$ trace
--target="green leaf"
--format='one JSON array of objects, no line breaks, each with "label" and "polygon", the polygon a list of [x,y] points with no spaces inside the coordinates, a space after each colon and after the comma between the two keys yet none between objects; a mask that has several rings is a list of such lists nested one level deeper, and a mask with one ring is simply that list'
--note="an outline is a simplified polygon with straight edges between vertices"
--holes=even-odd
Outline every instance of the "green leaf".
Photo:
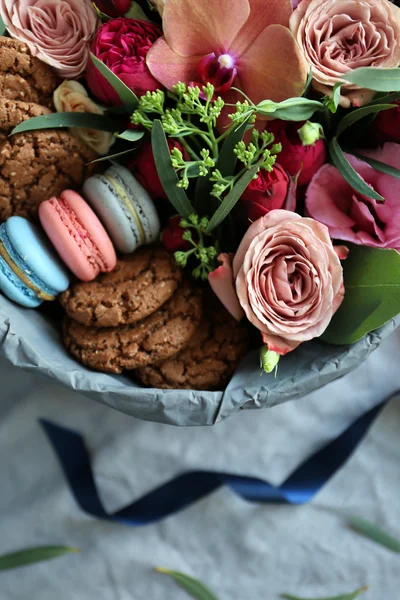
[{"label": "green leaf", "polygon": [[92,164],[102,162],[108,160],[112,161],[120,157],[130,154],[135,151],[136,147],[132,147],[128,149],[120,152],[105,156],[102,156],[93,160],[88,164]]},{"label": "green leaf", "polygon": [[383,531],[371,522],[365,519],[356,516],[352,516],[349,521],[349,525],[351,529],[377,543],[387,548],[396,553],[400,553],[400,541]]},{"label": "green leaf", "polygon": [[205,585],[193,578],[181,573],[164,568],[157,568],[156,571],[160,573],[165,574],[169,576],[183,589],[193,598],[197,600],[219,600]]},{"label": "green leaf", "polygon": [[368,333],[380,327],[400,313],[400,253],[395,250],[373,248],[362,246],[350,245],[350,254],[343,264],[344,272],[345,296],[341,306],[335,314],[328,328],[321,337],[323,341],[338,345],[355,343]]},{"label": "green leaf", "polygon": [[349,72],[342,76],[342,78],[351,83],[370,90],[384,92],[393,92],[400,91],[400,69],[398,68],[387,69],[370,67],[362,67]]},{"label": "green leaf", "polygon": [[339,144],[336,137],[333,137],[329,145],[330,156],[332,161],[343,177],[353,189],[370,198],[383,202],[385,199],[368,185],[358,174],[349,162]]},{"label": "green leaf", "polygon": [[305,88],[302,97],[307,97],[307,95],[311,87],[313,79],[313,76],[312,69],[310,69],[305,86]]},{"label": "green leaf", "polygon": [[328,109],[329,109],[331,113],[335,114],[339,105],[341,94],[341,85],[340,83],[336,83],[333,88],[332,95],[332,97],[328,99],[326,105]]},{"label": "green leaf", "polygon": [[336,133],[336,138],[348,128],[366,116],[380,112],[383,110],[388,110],[397,106],[393,104],[384,104],[380,103],[382,104],[368,105],[363,107],[346,114],[346,115],[340,122],[337,128]]},{"label": "green leaf", "polygon": [[359,153],[351,152],[352,155],[361,160],[365,162],[378,171],[392,176],[400,179],[400,170],[387,164]]},{"label": "green leaf", "polygon": [[377,97],[368,104],[368,106],[374,105],[377,104],[386,104],[395,102],[400,99],[400,92],[392,92],[394,93],[386,94],[377,94]]},{"label": "green leaf", "polygon": [[121,101],[124,105],[127,111],[131,114],[138,106],[138,99],[134,92],[116,75],[100,60],[92,53],[90,53],[90,57],[93,63],[98,70],[107,80],[117,93]]},{"label": "green leaf", "polygon": [[185,192],[182,188],[177,187],[179,180],[175,170],[172,165],[170,153],[165,134],[160,121],[155,119],[152,131],[152,145],[154,158],[158,174],[161,182],[169,200],[176,210],[182,217],[187,218],[196,211],[195,210]]},{"label": "green leaf", "polygon": [[144,132],[139,130],[125,130],[124,132],[115,134],[116,137],[125,140],[132,142],[134,142],[139,140],[144,136]]},{"label": "green leaf", "polygon": [[47,129],[54,129],[74,127],[81,128],[86,128],[109,132],[114,132],[118,127],[116,120],[100,115],[85,113],[71,112],[65,113],[54,113],[31,118],[22,122],[13,129],[11,135],[23,132]]},{"label": "green leaf", "polygon": [[0,14],[0,36],[4,36],[7,35],[8,32],[5,24]]},{"label": "green leaf", "polygon": [[275,103],[269,100],[265,100],[259,103],[256,107],[256,112],[261,115],[266,116],[271,116],[278,119],[292,121],[300,121],[307,120],[312,117],[315,112],[319,110],[323,110],[324,106],[321,102],[301,97],[296,97],[294,98],[290,98],[279,103]]},{"label": "green leaf", "polygon": [[302,598],[295,596],[286,594],[280,596],[288,600],[353,600],[368,589],[367,586],[365,586],[353,592],[333,597],[317,598]]},{"label": "green leaf", "polygon": [[79,549],[63,546],[44,546],[40,547],[36,547],[30,548],[0,556],[0,571],[13,569],[31,564],[54,559],[66,554],[79,552]]},{"label": "green leaf", "polygon": [[125,17],[135,19],[149,21],[148,17],[147,16],[141,7],[137,2],[133,1],[130,9],[125,15]]}]

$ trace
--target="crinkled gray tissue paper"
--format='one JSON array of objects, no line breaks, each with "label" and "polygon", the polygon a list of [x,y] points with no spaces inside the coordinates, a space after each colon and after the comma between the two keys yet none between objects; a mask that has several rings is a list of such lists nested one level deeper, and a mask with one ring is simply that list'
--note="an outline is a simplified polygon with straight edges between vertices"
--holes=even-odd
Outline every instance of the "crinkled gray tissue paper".
[{"label": "crinkled gray tissue paper", "polygon": [[80,392],[90,398],[139,419],[181,426],[197,426],[212,425],[228,417],[240,409],[266,408],[301,397],[348,373],[361,364],[400,323],[400,314],[381,328],[369,334],[355,344],[348,346],[333,346],[315,340],[304,344],[280,361],[277,376],[260,374],[258,351],[252,351],[244,359],[224,392],[149,389],[141,387],[134,379],[125,375],[112,375],[90,371],[79,364],[67,353],[61,341],[59,328],[39,312],[21,308],[1,296],[0,301],[0,356],[4,357],[17,367],[35,372]]}]

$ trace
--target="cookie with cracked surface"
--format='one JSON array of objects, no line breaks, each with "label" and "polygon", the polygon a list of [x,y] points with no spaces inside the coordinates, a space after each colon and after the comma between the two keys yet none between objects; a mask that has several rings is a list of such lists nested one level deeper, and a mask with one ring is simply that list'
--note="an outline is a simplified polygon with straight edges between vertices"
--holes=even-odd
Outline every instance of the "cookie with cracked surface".
[{"label": "cookie with cracked surface", "polygon": [[182,279],[182,272],[171,255],[163,249],[154,248],[139,249],[138,251],[119,260],[113,272],[101,275],[92,282],[86,283],[79,282],[72,285],[60,298],[61,304],[71,318],[84,325],[97,328],[117,326],[136,322],[155,312],[159,308],[172,296],[177,289]]},{"label": "cookie with cracked surface", "polygon": [[200,325],[186,347],[175,356],[156,364],[152,364],[138,369],[135,373],[140,381],[149,387],[168,389],[220,390],[226,387],[238,364],[245,354],[248,347],[248,336],[246,326],[236,321],[225,309],[222,305],[212,302],[213,310],[206,309]]},{"label": "cookie with cracked surface", "polygon": [[21,133],[6,139],[0,146],[0,223],[13,215],[17,215],[35,219],[38,205],[53,196],[57,196],[65,189],[75,189],[81,186],[84,180],[97,170],[98,166],[87,164],[96,158],[96,154],[85,144],[67,131],[51,130]]},{"label": "cookie with cracked surface", "polygon": [[7,134],[12,131],[12,129],[22,122],[32,118],[52,113],[50,109],[44,106],[29,102],[24,102],[0,97],[0,131]]},{"label": "cookie with cracked surface", "polygon": [[132,370],[170,357],[178,353],[188,342],[193,335],[200,322],[202,314],[202,296],[201,291],[185,282],[168,301],[153,314],[134,324],[111,328],[105,328],[99,329],[82,325],[66,316],[63,331],[65,345],[69,352],[80,362],[86,366],[98,371],[118,374],[125,370]]},{"label": "cookie with cracked surface", "polygon": [[40,104],[49,107],[53,107],[53,93],[59,83],[59,79],[50,67],[32,55],[28,47],[25,43],[6,37],[0,37],[0,96],[9,99],[20,100]]}]

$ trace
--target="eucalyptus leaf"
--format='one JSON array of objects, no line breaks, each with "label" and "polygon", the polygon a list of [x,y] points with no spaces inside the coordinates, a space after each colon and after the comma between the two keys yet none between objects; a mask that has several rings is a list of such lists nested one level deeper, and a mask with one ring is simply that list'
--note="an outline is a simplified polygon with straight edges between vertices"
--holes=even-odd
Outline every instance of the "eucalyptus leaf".
[{"label": "eucalyptus leaf", "polygon": [[384,94],[377,94],[376,98],[369,103],[368,106],[379,104],[393,103],[400,99],[400,92],[392,92],[394,93]]},{"label": "eucalyptus leaf", "polygon": [[169,576],[185,591],[193,598],[197,600],[219,600],[204,584],[193,578],[182,573],[163,568],[157,568],[156,571],[160,573],[165,574]]},{"label": "eucalyptus leaf", "polygon": [[113,88],[115,90],[126,109],[131,115],[138,105],[138,98],[130,88],[101,61],[92,53],[90,53],[90,57],[93,63],[102,76],[103,75]]},{"label": "eucalyptus leaf", "polygon": [[355,343],[368,333],[380,327],[400,313],[400,253],[395,250],[375,248],[363,246],[350,245],[350,252],[348,258],[343,262],[344,274],[345,294],[343,302],[333,318],[328,328],[321,337],[322,341],[338,345]]},{"label": "eucalyptus leaf", "polygon": [[331,113],[335,114],[339,105],[341,94],[341,84],[337,82],[334,86],[332,93],[332,97],[327,101],[327,107],[330,111]]},{"label": "eucalyptus leaf", "polygon": [[365,592],[369,588],[366,586],[358,589],[353,592],[332,597],[318,598],[306,598],[302,597],[302,598],[295,596],[286,594],[280,596],[288,600],[353,600]]},{"label": "eucalyptus leaf", "polygon": [[24,132],[48,129],[55,129],[75,127],[78,128],[92,129],[109,132],[114,132],[118,127],[116,120],[102,115],[76,112],[68,112],[64,113],[53,113],[32,118],[22,122],[13,129],[11,135]]},{"label": "eucalyptus leaf", "polygon": [[312,117],[315,112],[319,110],[323,110],[324,106],[321,102],[301,97],[293,97],[279,103],[276,103],[270,100],[265,100],[259,103],[256,107],[256,113],[265,116],[271,116],[278,119],[292,121],[299,121],[306,120]]},{"label": "eucalyptus leaf", "polygon": [[206,232],[211,233],[230,213],[250,183],[260,167],[262,161],[260,161],[244,174],[234,186],[233,188],[224,199],[212,217],[207,228]]},{"label": "eucalyptus leaf", "polygon": [[307,95],[311,87],[313,79],[313,76],[312,69],[310,69],[305,86],[305,88],[302,97],[307,97]]},{"label": "eucalyptus leaf", "polygon": [[8,32],[5,24],[0,14],[0,36],[4,36],[7,35]]},{"label": "eucalyptus leaf", "polygon": [[102,156],[90,162],[89,164],[99,163],[108,160],[112,161],[123,156],[130,154],[135,151],[136,147],[134,147],[129,148],[129,149],[105,156]]},{"label": "eucalyptus leaf", "polygon": [[332,161],[343,177],[353,189],[368,197],[384,203],[385,198],[383,197],[374,190],[362,179],[351,165],[345,155],[338,142],[336,137],[333,137],[329,145],[330,156]]},{"label": "eucalyptus leaf", "polygon": [[383,546],[396,553],[400,553],[400,541],[396,539],[376,526],[376,525],[369,521],[360,517],[354,516],[349,519],[349,527],[358,533]]},{"label": "eucalyptus leaf", "polygon": [[400,91],[400,68],[395,68],[389,69],[369,67],[363,67],[351,71],[342,76],[342,78],[351,83],[370,90],[384,92],[393,92]]},{"label": "eucalyptus leaf", "polygon": [[400,179],[400,170],[387,164],[359,153],[355,152],[351,152],[353,156],[365,162],[378,171],[392,176]]},{"label": "eucalyptus leaf", "polygon": [[161,182],[169,200],[176,210],[182,217],[187,218],[195,211],[185,191],[181,188],[177,187],[179,180],[175,170],[172,165],[170,153],[165,134],[163,130],[161,122],[155,119],[152,131],[152,145],[154,158],[158,174]]},{"label": "eucalyptus leaf", "polygon": [[346,115],[340,122],[337,128],[336,133],[337,138],[348,128],[366,116],[380,112],[384,110],[388,110],[397,106],[393,104],[382,104],[368,105],[363,107],[346,114]]},{"label": "eucalyptus leaf", "polygon": [[141,7],[137,2],[133,1],[131,7],[127,13],[126,12],[125,17],[135,19],[149,21],[149,19]]},{"label": "eucalyptus leaf", "polygon": [[133,130],[135,129],[130,130],[128,129],[121,133],[119,133],[115,134],[115,136],[121,139],[133,142],[140,140],[144,135],[144,132],[139,130]]},{"label": "eucalyptus leaf", "polygon": [[54,559],[66,554],[79,552],[79,549],[63,546],[43,546],[30,548],[0,556],[0,571],[13,569],[31,564]]}]

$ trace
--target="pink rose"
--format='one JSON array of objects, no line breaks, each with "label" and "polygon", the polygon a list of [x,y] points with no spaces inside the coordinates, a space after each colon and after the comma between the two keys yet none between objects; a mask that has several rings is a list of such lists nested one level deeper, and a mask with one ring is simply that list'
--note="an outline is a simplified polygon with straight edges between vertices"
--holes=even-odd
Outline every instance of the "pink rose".
[{"label": "pink rose", "polygon": [[[100,27],[91,48],[93,54],[103,62],[132,90],[139,96],[144,94],[148,91],[154,91],[160,88],[160,85],[151,74],[146,64],[147,53],[152,45],[162,34],[161,28],[157,25],[146,21],[120,17],[109,21]],[[112,87],[100,73],[91,61],[89,61],[86,73],[87,82],[92,93],[101,101],[107,104],[115,105],[120,104],[120,99]]]},{"label": "pink rose", "polygon": [[33,55],[54,68],[57,74],[64,78],[76,78],[84,72],[88,60],[90,43],[95,33],[98,22],[96,13],[90,0],[0,0],[0,13],[10,35],[14,38],[26,43],[29,47]]},{"label": "pink rose", "polygon": [[[325,224],[328,228],[332,238],[349,241],[357,244],[375,247],[400,249],[400,180],[392,176],[376,171],[366,163],[350,155],[347,155],[349,162],[357,172],[369,185],[386,199],[385,203],[380,203],[357,192],[345,181],[339,171],[331,165],[324,165],[313,178],[307,190],[306,203],[307,214]],[[386,143],[383,147],[375,150],[360,150],[360,153],[400,169],[400,144]]]},{"label": "pink rose", "polygon": [[[282,355],[293,350],[301,343],[319,336],[324,332],[344,297],[343,273],[338,254],[333,247],[326,227],[316,221],[285,210],[273,210],[253,224],[244,236],[233,261],[232,273],[238,300],[248,319],[262,334],[263,340],[270,350]],[[233,306],[236,314],[232,282],[229,287],[229,267],[226,261],[228,255],[223,255],[224,265],[208,276],[211,286],[228,309]],[[345,248],[340,248],[338,253],[345,255]]]},{"label": "pink rose", "polygon": [[[335,83],[340,82],[343,74],[360,67],[397,68],[400,62],[400,9],[387,0],[302,0],[292,15],[290,21],[290,28],[312,69],[315,89],[325,94],[330,94]],[[369,101],[374,93],[343,81],[341,104],[345,106],[353,105],[359,106]]]}]

